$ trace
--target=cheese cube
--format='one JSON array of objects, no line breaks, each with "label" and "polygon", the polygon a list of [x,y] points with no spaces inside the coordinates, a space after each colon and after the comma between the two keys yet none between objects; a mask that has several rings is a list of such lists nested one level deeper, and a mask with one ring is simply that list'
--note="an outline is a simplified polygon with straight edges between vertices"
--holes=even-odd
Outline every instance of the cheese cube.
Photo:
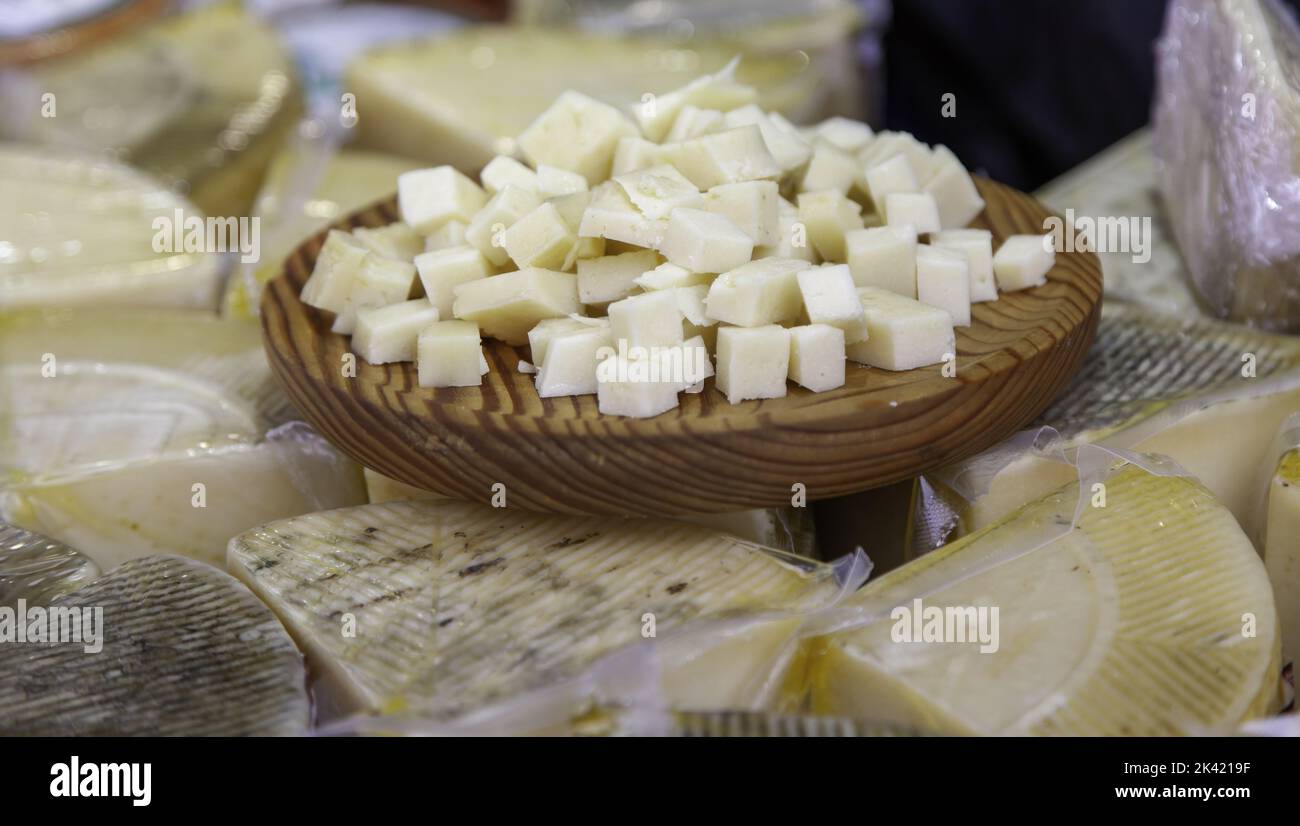
[{"label": "cheese cube", "polygon": [[608,329],[609,325],[607,318],[565,317],[563,318],[550,318],[541,320],[528,332],[528,341],[533,365],[538,368],[543,366],[550,341],[556,336],[564,333],[587,329],[594,327]]},{"label": "cheese cube", "polygon": [[423,251],[424,241],[420,234],[404,223],[399,222],[376,228],[360,227],[352,231],[354,238],[369,250],[381,256],[409,262],[418,254]]},{"label": "cheese cube", "polygon": [[683,390],[688,393],[697,393],[703,390],[704,380],[715,375],[709,347],[704,336],[694,335],[685,340],[679,348],[673,348],[674,351],[680,350],[683,367]]},{"label": "cheese cube", "polygon": [[612,350],[612,338],[608,325],[594,326],[581,325],[578,329],[561,331],[551,337],[545,351],[545,358],[535,380],[538,393],[542,398],[569,395],[582,395],[598,393],[597,378],[598,354]]},{"label": "cheese cube", "polygon": [[855,157],[825,143],[821,143],[813,147],[812,156],[799,186],[799,192],[818,192],[828,190],[833,190],[846,195],[858,180],[862,173],[860,164]]},{"label": "cheese cube", "polygon": [[418,383],[420,387],[453,387],[481,385],[485,362],[482,350],[478,326],[471,322],[459,320],[444,320],[433,323],[420,332],[417,345],[418,353],[417,365]]},{"label": "cheese cube", "polygon": [[972,303],[997,300],[997,288],[993,273],[992,262],[992,236],[990,231],[982,229],[951,229],[931,234],[929,243],[933,246],[948,249],[962,253],[967,261],[970,278],[970,293]]},{"label": "cheese cube", "polygon": [[588,181],[603,181],[609,177],[613,156],[620,138],[637,135],[637,128],[617,108],[575,91],[564,91],[519,137],[516,143],[526,158],[535,166],[546,164],[578,173]]},{"label": "cheese cube", "polygon": [[649,219],[666,219],[676,207],[703,207],[704,199],[698,188],[673,167],[664,163],[650,168],[625,174],[612,179],[623,189],[629,200]]},{"label": "cheese cube", "polygon": [[790,350],[790,331],[779,325],[774,324],[760,327],[722,327],[718,329],[717,346],[716,385],[732,405],[750,399],[778,398],[786,395]]},{"label": "cheese cube", "polygon": [[540,164],[536,170],[537,182],[537,192],[541,198],[551,198],[564,196],[589,191],[588,180],[579,173],[546,164]]},{"label": "cheese cube", "polygon": [[504,247],[504,234],[514,223],[537,207],[540,203],[537,193],[514,186],[507,186],[491,197],[483,208],[473,216],[466,231],[466,241],[477,249],[497,267],[505,266],[510,259]]},{"label": "cheese cube", "polygon": [[369,253],[363,260],[352,282],[343,311],[338,314],[331,329],[334,333],[351,334],[355,327],[357,312],[362,309],[381,307],[407,300],[410,296],[415,280],[416,270],[413,264]]},{"label": "cheese cube", "polygon": [[752,261],[718,276],[709,287],[706,302],[708,316],[713,319],[744,327],[754,327],[798,319],[802,304],[797,273],[808,268],[809,263],[800,259],[782,259],[770,258]]},{"label": "cheese cube", "polygon": [[878,211],[884,213],[887,195],[895,193],[916,193],[921,191],[913,171],[905,156],[898,154],[885,161],[867,168],[863,176],[865,190]]},{"label": "cheese cube", "polygon": [[634,136],[624,136],[618,142],[611,170],[611,175],[616,176],[658,165],[660,161],[659,145],[643,138]]},{"label": "cheese cube", "polygon": [[435,168],[415,170],[401,174],[398,178],[398,200],[402,221],[420,233],[429,234],[450,220],[459,220],[468,223],[487,201],[487,195],[475,182],[450,166],[440,166]]},{"label": "cheese cube", "polygon": [[846,235],[847,259],[855,284],[860,287],[879,287],[909,298],[916,298],[916,260],[917,240],[914,228],[886,226],[854,230]]},{"label": "cheese cube", "polygon": [[675,294],[671,291],[658,291],[629,297],[608,306],[608,316],[615,346],[630,348],[666,347],[680,344],[683,340],[682,315]]},{"label": "cheese cube", "polygon": [[843,329],[825,324],[812,324],[790,328],[790,351],[787,378],[814,392],[822,392],[843,386],[845,382],[845,368],[846,356],[845,333]]},{"label": "cheese cube", "polygon": [[338,314],[344,310],[353,281],[369,251],[365,246],[347,232],[330,230],[319,252],[311,275],[301,290],[300,297],[305,304]]},{"label": "cheese cube", "polygon": [[659,362],[648,355],[638,358],[623,354],[613,354],[601,361],[597,369],[597,395],[599,412],[605,415],[618,415],[641,418],[646,418],[661,414],[678,406],[681,384],[670,380],[652,380]]},{"label": "cheese cube", "polygon": [[779,240],[779,194],[777,184],[773,181],[748,181],[739,183],[725,184],[713,187],[704,195],[703,206],[705,210],[728,218],[757,245],[774,244]]},{"label": "cheese cube", "polygon": [[724,216],[697,209],[677,208],[671,214],[659,249],[670,262],[697,272],[722,272],[736,267],[750,260],[754,242],[730,220]]},{"label": "cheese cube", "polygon": [[624,298],[634,292],[636,279],[658,266],[660,262],[659,256],[651,249],[577,261],[577,280],[579,300],[585,304],[603,304]]},{"label": "cheese cube", "polygon": [[847,345],[847,359],[892,371],[901,371],[939,363],[957,352],[951,316],[945,311],[876,287],[859,287],[858,292],[867,321],[869,336],[866,341]]},{"label": "cheese cube", "polygon": [[681,312],[685,322],[696,327],[707,327],[717,324],[717,320],[707,316],[706,301],[709,288],[706,284],[686,287],[673,288],[673,292],[677,299],[678,307]]},{"label": "cheese cube", "polygon": [[858,154],[858,160],[865,167],[873,166],[883,162],[898,154],[905,156],[919,183],[924,183],[932,173],[934,166],[934,160],[929,147],[908,133],[884,131],[877,134]]},{"label": "cheese cube", "polygon": [[964,227],[983,211],[985,204],[968,172],[958,159],[947,147],[940,145],[933,148],[934,167],[931,174],[923,184],[922,190],[933,196],[937,204],[941,225],[944,229]]},{"label": "cheese cube", "polygon": [[955,326],[970,326],[970,284],[969,269],[964,255],[958,252],[932,246],[922,245],[917,247],[916,260],[917,297],[920,302],[942,309],[949,313]]},{"label": "cheese cube", "polygon": [[895,227],[910,226],[919,234],[936,232],[941,229],[936,202],[932,195],[924,193],[908,193],[896,192],[886,196],[884,214],[886,225]]},{"label": "cheese cube", "polygon": [[992,264],[998,287],[1001,291],[1015,291],[1040,285],[1046,283],[1046,275],[1056,261],[1052,235],[1014,235],[1006,238],[993,257]]},{"label": "cheese cube", "polygon": [[842,339],[850,344],[867,339],[868,332],[864,313],[856,291],[857,287],[848,265],[841,264],[810,268],[797,273],[797,280],[806,316],[813,326],[827,325],[840,329],[843,333]]},{"label": "cheese cube", "polygon": [[515,159],[507,156],[498,155],[485,165],[480,174],[480,179],[484,188],[490,195],[495,194],[507,186],[512,186],[536,192],[538,188],[538,174],[527,166]]},{"label": "cheese cube", "polygon": [[842,192],[833,189],[817,192],[805,192],[798,195],[799,222],[803,224],[809,241],[823,260],[839,263],[846,261],[845,235],[853,230],[864,228],[860,205],[848,199]]},{"label": "cheese cube", "polygon": [[700,189],[708,189],[721,184],[777,177],[781,171],[763,140],[761,133],[757,126],[744,126],[688,140],[665,144],[660,147],[660,154],[663,161],[673,166]]},{"label": "cheese cube", "polygon": [[646,217],[631,201],[622,187],[615,182],[609,181],[602,184],[594,191],[590,202],[583,213],[579,228],[579,237],[599,237],[643,247],[656,249],[660,247],[667,227],[667,219],[654,219]]},{"label": "cheese cube", "polygon": [[816,264],[819,258],[807,235],[807,227],[800,221],[798,207],[783,198],[778,198],[778,224],[777,239],[775,244],[756,246],[753,255],[755,259],[772,257],[781,258],[799,258]]},{"label": "cheese cube", "polygon": [[710,274],[693,272],[675,264],[669,263],[663,263],[639,276],[634,281],[635,285],[646,291],[658,290],[701,285],[707,285],[714,277]]},{"label": "cheese cube", "polygon": [[652,141],[663,141],[682,108],[687,105],[726,111],[753,103],[758,99],[757,91],[752,87],[736,82],[734,74],[739,61],[738,56],[717,73],[696,78],[685,86],[671,92],[652,97],[648,102],[636,108],[636,115],[644,135]]},{"label": "cheese cube", "polygon": [[843,152],[855,154],[865,148],[871,141],[874,134],[869,125],[856,120],[835,116],[825,120],[813,128],[817,138],[828,143]]},{"label": "cheese cube", "polygon": [[724,119],[725,128],[731,129],[749,125],[756,126],[782,174],[788,173],[806,164],[812,155],[812,146],[798,134],[797,130],[778,116],[764,112],[757,104],[751,104],[726,112]]},{"label": "cheese cube", "polygon": [[430,252],[455,246],[460,246],[466,244],[465,237],[467,222],[453,219],[448,221],[425,237],[424,252]]},{"label": "cheese cube", "polygon": [[430,303],[437,308],[442,319],[451,319],[455,288],[464,283],[486,277],[493,273],[490,263],[476,248],[466,245],[461,245],[419,254],[414,261],[425,294]]},{"label": "cheese cube", "polygon": [[575,275],[538,268],[530,268],[517,271],[466,282],[454,288],[453,314],[456,318],[477,322],[485,335],[519,346],[527,342],[527,334],[541,319],[566,316],[579,311]]},{"label": "cheese cube", "polygon": [[356,327],[352,337],[351,348],[370,364],[377,364],[415,360],[417,353],[417,341],[419,333],[440,319],[438,310],[425,299],[416,299],[380,308],[365,309],[358,311]]},{"label": "cheese cube", "polygon": [[505,232],[502,239],[505,251],[518,268],[539,267],[551,269],[562,268],[577,239],[576,233],[552,202],[544,202],[516,221]]},{"label": "cheese cube", "polygon": [[722,112],[712,109],[705,109],[686,104],[678,113],[669,132],[665,138],[665,142],[675,142],[714,133],[724,128],[724,117]]}]

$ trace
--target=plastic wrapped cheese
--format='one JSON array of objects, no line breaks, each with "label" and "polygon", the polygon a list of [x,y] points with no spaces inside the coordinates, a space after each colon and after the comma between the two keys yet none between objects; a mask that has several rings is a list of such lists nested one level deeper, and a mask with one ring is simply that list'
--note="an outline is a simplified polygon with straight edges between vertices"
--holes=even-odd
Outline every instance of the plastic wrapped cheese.
[{"label": "plastic wrapped cheese", "polygon": [[1300,31],[1292,10],[1277,0],[1176,0],[1169,5],[1164,32],[1158,46],[1158,92],[1154,112],[1154,149],[1159,162],[1159,181],[1174,233],[1201,298],[1214,313],[1272,329],[1300,330],[1300,79]]}]

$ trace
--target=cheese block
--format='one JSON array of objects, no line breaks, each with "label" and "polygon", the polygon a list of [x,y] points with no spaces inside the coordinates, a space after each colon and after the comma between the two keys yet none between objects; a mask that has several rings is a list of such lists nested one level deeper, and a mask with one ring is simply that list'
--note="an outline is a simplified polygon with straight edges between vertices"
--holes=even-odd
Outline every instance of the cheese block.
[{"label": "cheese block", "polygon": [[1300,647],[1300,546],[1296,545],[1300,533],[1300,450],[1290,450],[1281,457],[1271,478],[1266,497],[1266,515],[1264,541],[1264,561],[1277,603],[1281,631],[1283,663],[1295,663]]},{"label": "cheese block", "polygon": [[[693,525],[655,520],[596,519],[538,514],[448,501],[391,503],[313,514],[263,526],[231,540],[228,568],[274,608],[305,651],[320,693],[341,711],[409,711],[427,720],[458,717],[576,677],[603,656],[645,640],[643,629],[653,620],[654,648],[663,667],[661,691],[669,706],[697,709],[751,707],[768,690],[774,664],[791,653],[787,644],[797,619],[779,620],[712,634],[685,647],[676,644],[679,632],[696,623],[749,612],[807,608],[822,602],[831,590],[826,568]],[[355,618],[355,637],[339,633],[347,617]]]},{"label": "cheese block", "polygon": [[1264,567],[1229,511],[1192,479],[1154,475],[1130,465],[1105,480],[1105,507],[1091,507],[1087,489],[1078,526],[1071,528],[1079,501],[1079,483],[1073,483],[1027,506],[1005,521],[927,555],[871,583],[845,601],[853,628],[829,635],[813,646],[820,654],[811,664],[812,706],[817,713],[884,719],[948,734],[1141,736],[1230,733],[1244,720],[1275,712],[1280,705],[1277,619]]},{"label": "cheese block", "polygon": [[47,605],[52,599],[75,590],[100,576],[101,570],[93,560],[75,549],[47,537],[0,522],[0,606],[16,607],[20,598],[33,605]]},{"label": "cheese block", "polygon": [[[561,93],[573,89],[638,116],[663,116],[665,135],[678,111],[668,93],[687,85],[703,74],[721,71],[738,53],[734,43],[691,40],[691,61],[665,59],[681,53],[676,46],[656,38],[619,37],[551,27],[466,26],[438,38],[390,44],[363,54],[349,65],[343,86],[356,95],[360,117],[355,131],[359,147],[455,166],[467,172],[477,171],[498,155],[514,155],[518,137]],[[745,52],[734,72],[737,83],[755,88],[760,106],[789,113],[806,104],[809,78],[802,63],[787,54],[771,55]],[[693,94],[684,102],[703,108],[735,109]]]},{"label": "cheese block", "polygon": [[[100,307],[122,305],[215,309],[226,264],[220,255],[207,250],[155,249],[156,221],[174,222],[178,210],[184,217],[204,217],[190,201],[167,190],[161,182],[131,167],[86,152],[0,142],[0,189],[7,194],[0,208],[0,236],[6,240],[0,258],[0,310],[74,305]],[[174,243],[174,234],[166,233],[167,242]]]},{"label": "cheese block", "polygon": [[[1088,442],[1169,456],[1208,487],[1254,537],[1257,533],[1258,468],[1274,460],[1265,456],[1271,439],[1287,416],[1300,407],[1300,341],[1218,322],[1153,314],[1124,304],[1106,304],[1092,350],[1074,381],[1034,424],[1053,427],[1060,435],[1062,449]],[[1022,449],[998,447],[935,473],[935,477],[963,496],[962,531],[972,531],[991,524],[1026,503],[1069,480],[1066,466]],[[1253,368],[1255,379],[1241,375],[1247,367]]]},{"label": "cheese block", "polygon": [[[96,47],[74,51],[67,56],[26,67],[23,81],[7,85],[0,98],[7,112],[32,112],[31,117],[10,117],[0,127],[0,134],[32,142],[110,152],[161,180],[165,187],[185,192],[206,214],[224,216],[247,215],[267,167],[285,136],[295,126],[301,107],[293,63],[274,30],[237,2],[227,1],[199,5]],[[54,95],[56,117],[39,117],[45,93]]]},{"label": "cheese block", "polygon": [[[312,718],[302,657],[274,614],[229,574],[191,560],[166,556],[151,556],[129,562],[80,589],[49,602],[50,610],[77,617],[102,648],[95,654],[86,654],[86,645],[66,642],[9,642],[0,646],[0,730],[6,736],[282,736],[306,734]],[[35,623],[33,606],[25,607],[29,627]]]}]

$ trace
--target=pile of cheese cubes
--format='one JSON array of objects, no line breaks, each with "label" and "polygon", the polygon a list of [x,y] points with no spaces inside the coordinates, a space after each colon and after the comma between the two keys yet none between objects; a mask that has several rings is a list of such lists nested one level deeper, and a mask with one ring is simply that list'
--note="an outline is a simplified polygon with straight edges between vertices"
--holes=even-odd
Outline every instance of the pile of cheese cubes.
[{"label": "pile of cheese cubes", "polygon": [[1012,236],[993,254],[991,233],[965,227],[985,206],[966,170],[948,149],[837,117],[803,130],[755,105],[754,89],[734,81],[734,65],[673,92],[644,100],[632,114],[574,91],[563,93],[516,141],[522,160],[499,155],[483,168],[478,183],[449,166],[407,172],[398,179],[401,224],[329,234],[301,296],[306,304],[335,313],[334,332],[352,335],[352,350],[372,364],[416,360],[422,387],[477,386],[489,368],[480,348],[482,335],[531,350],[518,369],[534,375],[540,397],[596,394],[601,413],[647,418],[677,407],[680,392],[699,392],[711,375],[730,403],[785,396],[789,380],[817,393],[843,385],[847,362],[901,371],[937,363],[955,355],[954,326],[970,325],[970,304],[1043,283],[1055,256],[1042,236]]}]

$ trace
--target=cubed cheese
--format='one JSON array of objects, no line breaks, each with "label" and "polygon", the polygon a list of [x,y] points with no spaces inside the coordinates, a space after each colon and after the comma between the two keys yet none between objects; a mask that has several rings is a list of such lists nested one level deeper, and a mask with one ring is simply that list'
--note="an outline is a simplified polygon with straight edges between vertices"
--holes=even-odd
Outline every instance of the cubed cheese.
[{"label": "cubed cheese", "polygon": [[957,353],[951,316],[945,311],[876,287],[859,287],[858,292],[867,321],[869,336],[866,341],[847,345],[847,359],[892,371],[907,370],[938,363]]},{"label": "cubed cheese", "polygon": [[302,288],[300,298],[307,305],[339,314],[345,309],[348,296],[356,276],[369,250],[349,233],[337,230],[331,230],[317,255],[312,274]]},{"label": "cubed cheese", "polygon": [[608,305],[608,314],[612,335],[616,346],[631,348],[638,347],[665,347],[680,344],[683,340],[682,315],[675,294],[670,291],[656,291],[626,298]]},{"label": "cubed cheese", "polygon": [[678,406],[681,383],[657,377],[660,361],[649,354],[639,358],[616,353],[601,361],[597,369],[597,395],[599,412],[603,414],[645,418],[661,414]]},{"label": "cubed cheese", "polygon": [[910,226],[919,234],[938,232],[941,228],[936,202],[932,195],[925,193],[913,193],[895,192],[886,196],[884,214],[886,225],[895,227]]},{"label": "cubed cheese", "polygon": [[806,316],[813,326],[827,325],[840,329],[843,333],[843,341],[854,343],[864,340],[868,337],[865,315],[856,291],[857,287],[848,265],[840,264],[805,269],[797,273],[797,280]]},{"label": "cubed cheese", "polygon": [[864,178],[866,194],[870,197],[878,212],[884,213],[887,196],[894,193],[920,193],[920,186],[910,165],[903,154],[897,154],[887,160],[866,168]]},{"label": "cubed cheese", "polygon": [[707,327],[717,324],[717,320],[707,316],[706,301],[709,287],[705,285],[691,286],[674,288],[673,292],[677,299],[679,309],[686,323],[695,327]]},{"label": "cubed cheese", "polygon": [[477,322],[484,334],[516,346],[526,343],[528,333],[541,319],[565,316],[579,312],[576,277],[571,274],[538,268],[530,268],[467,282],[454,288],[453,314],[457,318]]},{"label": "cubed cheese", "polygon": [[713,278],[713,274],[693,272],[675,264],[665,262],[639,276],[633,282],[645,291],[649,291],[701,285],[707,285]]},{"label": "cubed cheese", "polygon": [[474,181],[450,166],[440,166],[435,168],[415,170],[401,174],[398,178],[398,201],[402,220],[418,232],[426,234],[433,232],[449,220],[458,220],[468,223],[487,201],[487,195]]},{"label": "cubed cheese", "polygon": [[556,336],[568,332],[596,327],[609,329],[608,318],[563,317],[543,319],[528,332],[528,340],[532,362],[538,368],[543,366],[550,341]]},{"label": "cubed cheese", "polygon": [[767,258],[753,261],[719,275],[709,287],[706,303],[707,314],[710,318],[739,326],[754,327],[798,319],[802,304],[797,274],[811,265],[804,260]]},{"label": "cubed cheese", "polygon": [[712,109],[706,109],[687,104],[681,108],[665,140],[667,142],[680,141],[713,133],[724,128],[724,117],[722,112]]},{"label": "cubed cheese", "polygon": [[609,177],[613,157],[620,138],[638,134],[635,125],[617,108],[575,91],[563,92],[519,137],[517,143],[524,156],[535,166],[546,164],[578,173],[588,181],[603,181]]},{"label": "cubed cheese", "polygon": [[577,172],[542,163],[536,170],[537,182],[537,192],[541,198],[553,198],[588,191],[589,187],[587,179]]},{"label": "cubed cheese", "polygon": [[419,254],[414,260],[426,297],[438,309],[441,319],[451,319],[455,288],[464,283],[486,277],[492,273],[491,263],[475,248],[467,245],[461,245]]},{"label": "cubed cheese", "polygon": [[597,394],[597,377],[598,355],[605,351],[612,351],[612,338],[608,325],[590,326],[584,324],[575,329],[561,331],[550,337],[545,352],[545,359],[537,375],[536,388],[542,398],[569,395]]},{"label": "cubed cheese", "polygon": [[933,196],[937,204],[941,226],[945,229],[964,227],[982,212],[985,204],[967,170],[947,147],[940,145],[933,148],[932,157],[934,162],[933,171],[922,187],[923,191]]},{"label": "cubed cheese", "polygon": [[506,253],[518,268],[539,267],[550,269],[561,269],[577,240],[577,235],[552,202],[544,202],[512,224],[504,233],[503,243]]},{"label": "cubed cheese", "polygon": [[778,224],[777,239],[775,244],[756,246],[753,255],[755,259],[772,257],[781,258],[799,258],[816,264],[819,259],[815,249],[809,240],[806,226],[800,221],[798,207],[783,198],[778,198]]},{"label": "cubed cheese", "polygon": [[740,58],[736,58],[716,73],[696,78],[685,86],[671,92],[651,97],[636,107],[636,115],[644,135],[652,141],[663,141],[682,108],[688,105],[725,111],[754,103],[759,95],[753,87],[736,82],[734,72]]},{"label": "cubed cheese", "polygon": [[619,300],[631,294],[636,286],[636,279],[658,266],[660,262],[659,256],[652,249],[581,260],[577,261],[577,280],[579,300],[585,304],[603,304]]},{"label": "cubed cheese", "polygon": [[846,259],[845,237],[847,233],[864,227],[860,205],[850,200],[839,190],[832,189],[816,192],[803,192],[798,195],[799,222],[803,224],[809,241],[824,260],[842,264]]},{"label": "cubed cheese", "polygon": [[833,190],[845,195],[861,177],[861,166],[855,157],[842,151],[827,143],[820,143],[813,148],[812,156],[799,186],[799,192],[815,192]]},{"label": "cubed cheese", "polygon": [[928,146],[906,133],[885,131],[878,133],[858,154],[858,160],[866,167],[881,163],[900,153],[906,157],[918,181],[923,184],[932,173],[934,162],[932,154]]},{"label": "cubed cheese", "polygon": [[621,187],[628,198],[648,219],[666,219],[676,207],[703,207],[704,199],[698,188],[673,167],[664,163],[650,168],[621,175],[612,179]]},{"label": "cubed cheese", "polygon": [[920,302],[944,310],[949,313],[955,326],[970,326],[970,284],[969,269],[964,255],[955,251],[927,245],[921,245],[917,247],[916,262],[917,297]]},{"label": "cubed cheese", "polygon": [[331,329],[336,333],[351,334],[355,327],[357,312],[362,309],[381,307],[404,301],[409,298],[415,281],[416,271],[414,264],[369,253],[364,258],[351,285],[343,311],[338,314]]},{"label": "cubed cheese", "polygon": [[786,395],[790,352],[790,331],[779,325],[774,324],[758,327],[721,327],[718,331],[716,347],[717,351],[716,385],[732,405],[748,399],[778,398]]},{"label": "cubed cheese", "polygon": [[727,217],[757,245],[775,244],[779,239],[779,194],[777,184],[773,181],[748,181],[715,186],[704,195],[703,208],[707,211]]},{"label": "cubed cheese", "polygon": [[485,165],[480,174],[480,179],[485,190],[490,194],[495,194],[509,185],[536,192],[538,188],[538,177],[536,172],[514,158],[498,155]]},{"label": "cubed cheese", "polygon": [[845,334],[843,329],[825,324],[812,324],[789,328],[790,344],[788,379],[814,392],[822,392],[840,387],[845,383],[845,369],[846,353]]},{"label": "cubed cheese", "polygon": [[752,125],[759,129],[764,141],[782,174],[792,172],[807,163],[812,153],[812,147],[791,127],[781,118],[765,112],[756,104],[750,104],[727,112],[724,119],[724,126],[729,129]]},{"label": "cubed cheese", "polygon": [[866,123],[838,116],[825,119],[813,129],[819,140],[826,142],[843,152],[855,154],[865,148],[873,137],[873,131]]},{"label": "cubed cheese", "polygon": [[722,272],[736,267],[750,260],[754,241],[730,220],[724,216],[697,209],[679,208],[674,210],[667,223],[660,250],[670,262],[697,272]]},{"label": "cubed cheese", "polygon": [[497,267],[505,266],[510,259],[504,245],[504,233],[518,220],[536,208],[540,202],[535,192],[512,186],[507,186],[491,197],[487,204],[473,216],[466,231],[466,241],[477,249]]},{"label": "cubed cheese", "polygon": [[355,239],[369,250],[381,256],[409,262],[424,249],[424,239],[414,229],[402,222],[397,222],[382,227],[374,228],[363,227],[354,229],[352,233]]},{"label": "cubed cheese", "polygon": [[417,340],[421,331],[440,319],[438,311],[427,299],[422,298],[373,309],[363,309],[358,312],[356,327],[352,336],[351,349],[368,362],[374,364],[416,360],[417,353]]},{"label": "cubed cheese", "polygon": [[440,227],[425,237],[424,251],[429,252],[465,244],[465,234],[467,227],[467,222],[453,219],[446,222]]},{"label": "cubed cheese", "polygon": [[640,137],[634,136],[626,136],[619,139],[612,165],[611,175],[615,176],[654,166],[660,163],[659,145]]},{"label": "cubed cheese", "polygon": [[477,386],[481,384],[485,366],[478,326],[472,322],[460,320],[444,320],[433,323],[419,333],[417,366],[418,382],[421,387],[446,387]]},{"label": "cubed cheese", "polygon": [[696,138],[662,145],[659,150],[663,161],[673,166],[700,189],[708,189],[721,184],[777,177],[781,171],[763,140],[760,130],[755,126],[744,126]]},{"label": "cubed cheese", "polygon": [[933,246],[948,249],[962,253],[967,261],[970,278],[970,293],[972,303],[997,300],[997,288],[993,273],[992,262],[992,235],[989,230],[979,229],[951,229],[931,234],[929,243]]},{"label": "cubed cheese", "polygon": [[916,298],[916,262],[917,239],[914,228],[887,226],[853,230],[846,235],[847,259],[855,284],[860,287],[878,287],[909,298]]},{"label": "cubed cheese", "polygon": [[594,190],[590,203],[583,212],[578,235],[585,238],[598,237],[646,248],[660,248],[667,226],[667,219],[653,219],[645,216],[631,201],[622,187],[613,181],[607,181]]},{"label": "cubed cheese", "polygon": [[1040,285],[1046,283],[1046,275],[1056,261],[1051,235],[1014,235],[1006,238],[993,257],[992,264],[998,287],[1001,291],[1015,291]]}]

